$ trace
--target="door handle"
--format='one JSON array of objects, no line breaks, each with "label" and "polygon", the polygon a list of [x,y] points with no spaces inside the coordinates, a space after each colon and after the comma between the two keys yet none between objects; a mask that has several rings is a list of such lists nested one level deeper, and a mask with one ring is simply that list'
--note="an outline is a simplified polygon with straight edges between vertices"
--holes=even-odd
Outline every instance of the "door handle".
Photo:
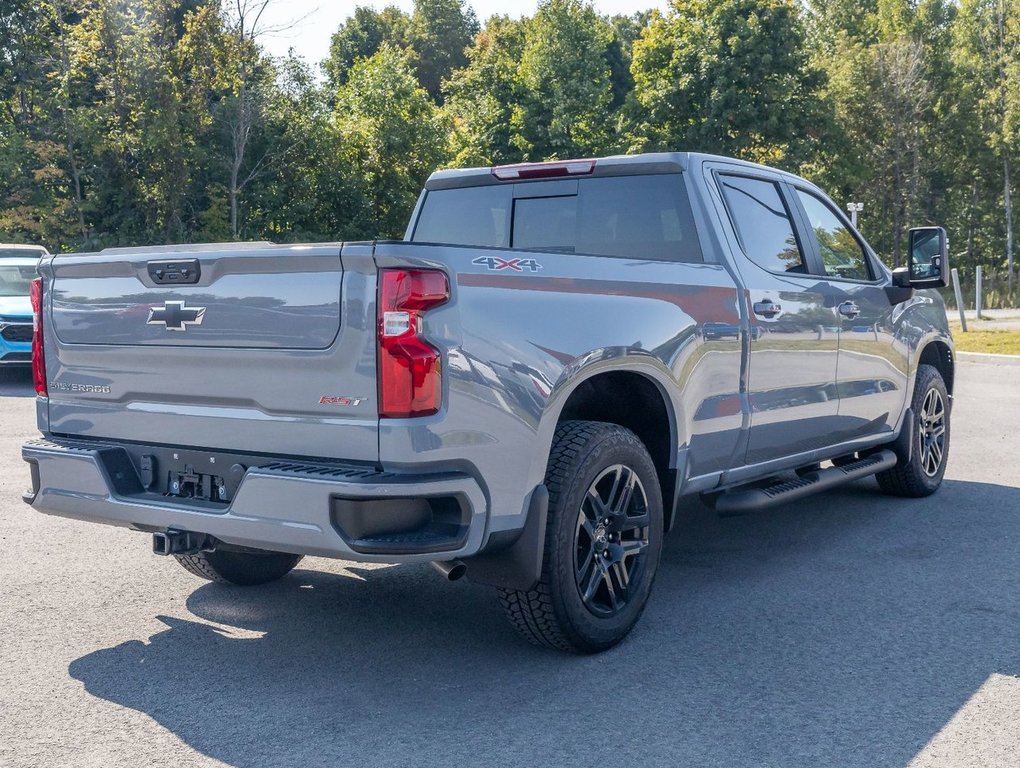
[{"label": "door handle", "polygon": [[775,317],[782,312],[781,305],[775,303],[768,299],[754,303],[752,307],[754,314],[770,319]]},{"label": "door handle", "polygon": [[860,308],[852,301],[846,301],[838,306],[838,310],[841,315],[849,319],[855,319],[860,313]]}]

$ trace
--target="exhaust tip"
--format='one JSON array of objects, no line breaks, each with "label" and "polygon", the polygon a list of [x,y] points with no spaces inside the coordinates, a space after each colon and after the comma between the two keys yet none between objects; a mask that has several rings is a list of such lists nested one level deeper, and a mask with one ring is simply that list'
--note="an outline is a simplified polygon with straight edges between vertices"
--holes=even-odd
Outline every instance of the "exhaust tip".
[{"label": "exhaust tip", "polygon": [[450,561],[434,561],[430,563],[435,569],[449,581],[453,582],[459,580],[466,574],[467,566],[462,560],[452,560]]}]

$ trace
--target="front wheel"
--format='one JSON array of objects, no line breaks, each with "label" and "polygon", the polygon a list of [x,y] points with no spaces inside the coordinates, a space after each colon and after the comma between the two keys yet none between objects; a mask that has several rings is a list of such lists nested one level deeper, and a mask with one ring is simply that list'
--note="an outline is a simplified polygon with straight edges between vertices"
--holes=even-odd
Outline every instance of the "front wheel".
[{"label": "front wheel", "polygon": [[582,654],[605,651],[620,642],[636,624],[648,599],[659,560],[663,528],[662,498],[656,470],[646,448],[629,429],[603,422],[571,421],[557,427],[545,481],[549,492],[549,511],[541,581],[528,591],[500,589],[500,600],[513,626],[531,643]]},{"label": "front wheel", "polygon": [[911,405],[913,413],[913,423],[904,424],[903,429],[913,429],[913,448],[909,462],[901,460],[894,468],[877,474],[876,477],[882,490],[890,495],[918,498],[930,495],[938,489],[944,476],[948,456],[950,433],[950,401],[943,378],[935,367],[925,364],[919,366]]}]

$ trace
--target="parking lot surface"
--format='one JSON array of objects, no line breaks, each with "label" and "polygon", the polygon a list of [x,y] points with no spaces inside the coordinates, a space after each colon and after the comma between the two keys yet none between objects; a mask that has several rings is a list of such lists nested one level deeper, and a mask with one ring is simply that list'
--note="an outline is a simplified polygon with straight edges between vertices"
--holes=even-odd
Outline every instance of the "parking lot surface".
[{"label": "parking lot surface", "polygon": [[29,476],[19,446],[36,433],[30,376],[0,371],[0,766],[558,766],[1011,766],[1020,764],[1020,386],[1015,366],[967,363],[959,367],[948,473],[942,491],[926,500],[890,500],[870,479],[766,513],[722,520],[696,503],[669,537],[650,604],[636,630],[620,647],[598,657],[572,657],[527,646],[513,634],[488,589],[462,582],[446,584],[428,566],[384,567],[308,558],[281,583],[259,588],[226,587],[199,581],[169,559],[153,556],[145,534],[39,515],[19,500]]}]

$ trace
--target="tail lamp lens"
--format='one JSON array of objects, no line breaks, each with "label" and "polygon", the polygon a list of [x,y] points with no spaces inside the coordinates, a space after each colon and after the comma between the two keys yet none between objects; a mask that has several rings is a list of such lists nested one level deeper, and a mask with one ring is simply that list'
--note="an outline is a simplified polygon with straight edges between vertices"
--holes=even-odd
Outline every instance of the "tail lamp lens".
[{"label": "tail lamp lens", "polygon": [[427,311],[448,301],[450,296],[447,275],[440,270],[424,270],[383,269],[379,272],[378,327],[379,352],[378,356],[379,416],[386,418],[402,418],[434,414],[440,409],[442,401],[441,355],[422,335],[422,317]]},{"label": "tail lamp lens", "polygon": [[32,358],[32,368],[35,390],[38,395],[48,396],[43,345],[43,287],[42,278],[38,277],[32,280],[30,286],[30,300],[33,313]]}]

